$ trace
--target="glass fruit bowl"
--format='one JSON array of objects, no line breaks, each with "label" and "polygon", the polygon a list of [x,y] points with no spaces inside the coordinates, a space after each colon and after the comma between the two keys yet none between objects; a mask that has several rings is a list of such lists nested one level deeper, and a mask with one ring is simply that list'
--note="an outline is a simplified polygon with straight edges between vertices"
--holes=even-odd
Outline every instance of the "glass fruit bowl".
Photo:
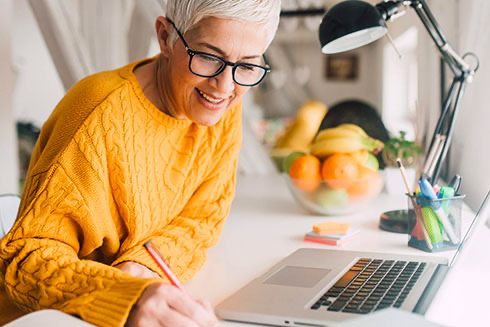
[{"label": "glass fruit bowl", "polygon": [[287,182],[288,187],[296,201],[306,209],[311,212],[322,215],[340,215],[352,213],[358,211],[373,200],[379,194],[383,187],[383,178],[378,174],[372,176],[354,179],[340,180],[295,179],[286,174],[283,174]]}]

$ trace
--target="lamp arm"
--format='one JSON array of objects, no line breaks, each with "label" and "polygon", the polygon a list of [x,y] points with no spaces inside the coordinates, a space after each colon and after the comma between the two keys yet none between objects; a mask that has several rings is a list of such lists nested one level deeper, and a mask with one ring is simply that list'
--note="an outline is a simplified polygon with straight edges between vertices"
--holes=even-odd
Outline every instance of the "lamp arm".
[{"label": "lamp arm", "polygon": [[[434,184],[437,182],[442,165],[443,162],[447,154],[454,129],[454,124],[458,110],[459,105],[465,90],[465,87],[467,82],[467,78],[463,77],[455,77],[454,80],[457,85],[459,82],[459,87],[455,97],[454,104],[451,115],[449,118],[448,123],[446,134],[446,137],[440,157],[438,159],[433,173],[430,177],[430,182]],[[453,96],[449,93],[446,102],[451,102],[450,96]]]},{"label": "lamp arm", "polygon": [[[473,53],[468,53],[460,57],[449,44],[441,28],[424,0],[385,0],[375,6],[383,19],[387,21],[398,14],[399,8],[402,5],[413,8],[441,54],[444,61],[449,67],[454,75],[453,81],[448,94],[444,101],[442,110],[432,137],[427,153],[431,153],[434,146],[435,140],[438,134],[446,136],[441,151],[435,163],[430,163],[431,171],[425,173],[432,176],[425,176],[433,183],[437,182],[441,167],[449,148],[455,120],[459,105],[465,89],[466,83],[471,82],[474,74],[479,67],[478,58]],[[471,69],[464,59],[467,55],[473,55],[477,62],[476,67]]]},{"label": "lamp arm", "polygon": [[462,57],[457,54],[451,46],[447,43],[443,46],[443,49],[456,61],[457,61],[460,66],[461,66],[462,70],[466,71],[471,72],[471,70],[469,66],[464,60]]},{"label": "lamp arm", "polygon": [[[441,134],[446,136],[441,153],[437,159],[433,173],[428,177],[431,183],[437,183],[441,168],[448,151],[454,129],[454,124],[460,103],[467,83],[471,81],[476,69],[471,69],[462,57],[457,54],[449,44],[441,28],[424,0],[404,0],[402,4],[408,4],[413,8],[441,54],[445,62],[453,72],[454,76],[450,89],[444,102],[442,110],[434,131],[428,152],[430,152],[437,134]],[[441,131],[445,128],[445,132]]]},{"label": "lamp arm", "polygon": [[447,40],[435,18],[424,0],[412,0],[408,1],[417,14],[446,62],[454,75],[458,76],[467,75],[467,77],[471,77],[474,73],[462,57],[458,55],[450,45]]},{"label": "lamp arm", "polygon": [[446,38],[432,13],[424,0],[417,0],[421,2],[420,3],[426,15],[431,23],[434,27],[436,32],[443,43],[441,46],[443,50],[447,52],[460,66],[463,70],[470,71],[470,66],[466,63],[462,57],[458,55],[448,43]]},{"label": "lamp arm", "polygon": [[438,36],[442,42],[444,44],[448,44],[447,39],[444,34],[443,35],[442,29],[433,15],[426,3],[425,0],[411,0],[411,6],[415,8],[414,9],[422,7],[422,8],[430,23],[434,28]]},{"label": "lamp arm", "polygon": [[396,17],[399,12],[399,7],[402,5],[412,7],[415,11],[427,31],[447,64],[455,76],[466,76],[470,82],[475,70],[470,68],[470,66],[465,62],[464,58],[457,54],[448,42],[446,37],[442,31],[442,29],[435,18],[424,0],[385,0],[382,2],[378,3],[375,7],[385,21],[389,21],[391,18]]},{"label": "lamp arm", "polygon": [[444,102],[440,116],[438,120],[432,137],[431,142],[428,148],[428,154],[432,148],[435,141],[436,137],[437,134],[441,134],[443,125],[443,123],[449,111],[449,108],[452,102],[452,98],[454,97],[454,93],[459,80],[458,78],[454,78]]}]

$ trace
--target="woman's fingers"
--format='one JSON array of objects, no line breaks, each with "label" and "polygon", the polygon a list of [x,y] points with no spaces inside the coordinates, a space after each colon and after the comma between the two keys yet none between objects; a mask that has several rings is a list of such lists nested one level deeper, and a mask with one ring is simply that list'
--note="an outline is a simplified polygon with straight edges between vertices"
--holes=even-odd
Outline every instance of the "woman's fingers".
[{"label": "woman's fingers", "polygon": [[215,312],[214,311],[213,307],[209,301],[202,299],[198,298],[194,299],[199,303],[205,308],[210,311],[211,311]]},{"label": "woman's fingers", "polygon": [[174,287],[168,294],[169,297],[167,302],[169,306],[184,315],[188,317],[193,321],[198,322],[200,326],[206,327],[211,326],[216,326],[217,322],[217,319],[212,308],[209,304],[204,304],[202,300],[196,300],[191,298]]},{"label": "woman's fingers", "polygon": [[197,302],[207,310],[212,313],[214,320],[210,322],[211,323],[207,326],[217,326],[218,320],[214,312],[214,309],[210,302],[203,299],[196,299]]},{"label": "woman's fingers", "polygon": [[149,326],[162,327],[171,327],[175,326],[190,327],[201,327],[198,324],[187,317],[163,305],[156,303],[147,302],[143,305],[145,306],[133,311],[128,319],[126,325],[128,327],[145,327]]},{"label": "woman's fingers", "polygon": [[147,287],[133,308],[127,322],[127,326],[161,326],[170,327],[174,326],[191,327],[209,327],[216,326],[217,320],[210,305],[201,300],[194,300],[173,286],[168,284],[152,284]]}]

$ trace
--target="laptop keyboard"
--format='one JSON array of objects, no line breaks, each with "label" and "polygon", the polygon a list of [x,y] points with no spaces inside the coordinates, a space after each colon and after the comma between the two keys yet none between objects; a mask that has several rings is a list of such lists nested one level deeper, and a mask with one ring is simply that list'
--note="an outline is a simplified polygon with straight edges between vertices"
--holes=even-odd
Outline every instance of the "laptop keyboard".
[{"label": "laptop keyboard", "polygon": [[399,308],[403,303],[409,294],[425,267],[427,263],[362,258],[343,275],[310,309],[316,310],[326,307],[328,311],[332,311],[365,314],[378,310],[390,307],[394,307]]}]

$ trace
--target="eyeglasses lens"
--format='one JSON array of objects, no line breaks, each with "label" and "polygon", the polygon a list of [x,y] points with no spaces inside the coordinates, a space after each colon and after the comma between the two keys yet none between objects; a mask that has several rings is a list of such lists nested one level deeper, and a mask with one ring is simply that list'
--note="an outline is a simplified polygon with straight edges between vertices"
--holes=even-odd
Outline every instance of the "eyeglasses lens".
[{"label": "eyeglasses lens", "polygon": [[[191,64],[191,71],[194,73],[204,77],[210,77],[215,76],[218,72],[222,70],[226,63],[218,58],[204,54],[195,54],[192,59]],[[238,83],[244,85],[253,85],[260,81],[266,73],[265,69],[250,64],[240,63],[234,68],[234,80]],[[256,63],[261,65],[261,62]]]}]

